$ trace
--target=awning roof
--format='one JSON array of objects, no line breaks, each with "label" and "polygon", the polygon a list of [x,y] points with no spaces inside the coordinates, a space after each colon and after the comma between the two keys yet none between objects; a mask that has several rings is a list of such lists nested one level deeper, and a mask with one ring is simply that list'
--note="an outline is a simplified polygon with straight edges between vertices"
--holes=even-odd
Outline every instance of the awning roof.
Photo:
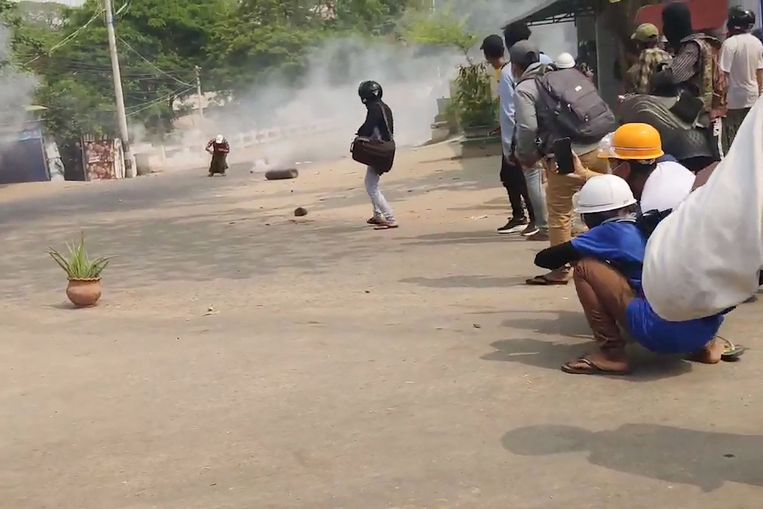
[{"label": "awning roof", "polygon": [[510,19],[506,24],[518,21],[524,21],[529,25],[541,25],[568,22],[572,22],[577,17],[591,16],[595,15],[596,9],[599,4],[599,0],[540,0],[537,4],[530,12]]}]

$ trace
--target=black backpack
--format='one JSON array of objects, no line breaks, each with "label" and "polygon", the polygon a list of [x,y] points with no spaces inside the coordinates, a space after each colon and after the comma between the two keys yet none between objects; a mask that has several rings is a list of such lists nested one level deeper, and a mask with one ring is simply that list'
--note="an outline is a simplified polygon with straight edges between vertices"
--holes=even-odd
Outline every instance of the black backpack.
[{"label": "black backpack", "polygon": [[539,93],[539,99],[536,107],[539,120],[540,151],[547,155],[553,152],[553,143],[560,138],[570,138],[574,144],[594,144],[616,129],[617,125],[614,114],[601,97],[593,83],[585,75],[575,68],[569,69],[551,70],[535,78]]}]

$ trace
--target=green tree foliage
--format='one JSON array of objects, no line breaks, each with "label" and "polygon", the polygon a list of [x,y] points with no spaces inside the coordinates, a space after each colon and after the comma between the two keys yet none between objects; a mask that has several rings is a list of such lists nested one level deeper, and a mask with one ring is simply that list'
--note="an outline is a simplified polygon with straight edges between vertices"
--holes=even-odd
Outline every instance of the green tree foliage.
[{"label": "green tree foliage", "polygon": [[460,19],[449,10],[442,10],[435,13],[423,12],[419,10],[410,10],[403,18],[401,22],[402,37],[409,42],[420,45],[454,47],[466,53],[473,47],[477,37],[469,32],[464,19]]},{"label": "green tree foliage", "polygon": [[[131,125],[142,125],[157,136],[169,131],[173,117],[173,103],[194,93],[194,67],[200,65],[205,90],[238,92],[248,90],[274,73],[298,83],[303,74],[310,50],[330,38],[340,36],[397,38],[409,43],[437,46],[453,46],[466,50],[474,40],[456,18],[444,12],[432,18],[428,15],[432,0],[114,0],[117,17],[116,23],[126,107]],[[41,5],[46,9],[45,15],[28,16],[29,9],[19,9],[12,0],[0,0],[0,17],[14,28],[13,49],[17,65],[35,73],[42,80],[35,100],[48,108],[46,119],[48,129],[59,139],[79,139],[82,133],[115,134],[116,126],[111,66],[108,54],[107,34],[101,0],[87,0],[82,8],[72,9],[40,3],[31,10],[38,12]]]}]

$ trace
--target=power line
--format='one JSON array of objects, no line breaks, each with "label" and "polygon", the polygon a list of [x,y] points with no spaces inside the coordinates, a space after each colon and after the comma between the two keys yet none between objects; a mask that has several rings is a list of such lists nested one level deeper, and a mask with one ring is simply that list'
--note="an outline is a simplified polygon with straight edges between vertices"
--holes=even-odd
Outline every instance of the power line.
[{"label": "power line", "polygon": [[155,105],[170,99],[171,97],[185,93],[191,91],[196,87],[192,86],[187,88],[177,90],[156,99],[140,104],[126,108],[131,111],[129,111],[128,116],[134,116],[134,115],[152,107]]},{"label": "power line", "polygon": [[[73,40],[104,12],[104,8],[100,8],[86,23],[70,34],[53,46],[47,51],[46,55],[50,55],[54,51],[62,47]],[[22,65],[26,66],[42,57],[44,55],[37,55],[37,56]]]},{"label": "power line", "polygon": [[134,53],[148,64],[158,72],[166,76],[183,85],[192,87],[196,86],[189,83],[183,81],[159,68],[152,62],[136,50],[128,43],[123,39],[119,38],[120,42],[122,42],[128,49]]}]

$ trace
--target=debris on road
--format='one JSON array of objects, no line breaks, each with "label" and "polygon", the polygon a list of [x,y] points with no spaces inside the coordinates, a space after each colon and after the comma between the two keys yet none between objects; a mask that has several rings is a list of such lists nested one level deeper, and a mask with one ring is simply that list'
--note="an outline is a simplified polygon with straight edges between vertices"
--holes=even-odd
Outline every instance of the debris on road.
[{"label": "debris on road", "polygon": [[284,169],[270,170],[265,173],[265,178],[268,180],[280,180],[293,179],[298,178],[299,174],[298,170],[294,168]]},{"label": "debris on road", "polygon": [[299,217],[303,217],[307,215],[308,213],[307,209],[302,207],[297,207],[294,211],[294,216]]}]

